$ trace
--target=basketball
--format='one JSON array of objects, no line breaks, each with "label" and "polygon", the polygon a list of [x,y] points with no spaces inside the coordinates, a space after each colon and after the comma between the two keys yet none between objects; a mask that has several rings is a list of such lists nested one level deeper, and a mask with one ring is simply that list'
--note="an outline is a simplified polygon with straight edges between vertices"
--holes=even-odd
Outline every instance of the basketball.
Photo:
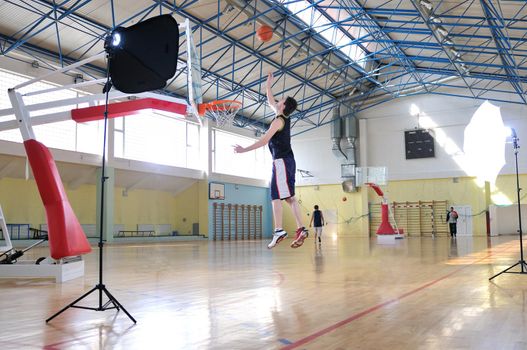
[{"label": "basketball", "polygon": [[347,197],[343,196],[345,197],[342,197],[342,201],[347,201]]},{"label": "basketball", "polygon": [[259,27],[256,32],[258,39],[263,42],[267,42],[271,40],[273,35],[273,29],[270,27],[266,25],[263,25]]}]

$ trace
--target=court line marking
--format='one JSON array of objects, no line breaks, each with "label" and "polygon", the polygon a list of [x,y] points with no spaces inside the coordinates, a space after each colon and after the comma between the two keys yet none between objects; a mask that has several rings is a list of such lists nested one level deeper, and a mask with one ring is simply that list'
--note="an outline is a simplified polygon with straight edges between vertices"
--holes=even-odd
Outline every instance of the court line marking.
[{"label": "court line marking", "polygon": [[[339,328],[350,323],[355,320],[367,315],[377,310],[394,303],[398,302],[403,299],[421,291],[440,282],[465,269],[475,264],[492,256],[494,252],[489,252],[486,256],[476,260],[469,264],[455,270],[439,278],[414,289],[397,297],[364,310],[321,330],[296,341],[289,345],[281,348],[281,350],[288,350],[297,348]],[[512,249],[509,246],[506,250]]]}]

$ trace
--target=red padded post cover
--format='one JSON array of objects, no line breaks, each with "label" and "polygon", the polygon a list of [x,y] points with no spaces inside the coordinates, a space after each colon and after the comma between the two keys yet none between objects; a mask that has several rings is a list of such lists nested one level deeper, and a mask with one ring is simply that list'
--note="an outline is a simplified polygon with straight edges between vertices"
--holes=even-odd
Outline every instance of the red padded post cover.
[{"label": "red padded post cover", "polygon": [[25,149],[45,208],[48,227],[48,235],[51,257],[56,259],[83,254],[91,252],[91,247],[77,218],[70,205],[54,160],[48,148],[44,145],[36,140],[31,139],[24,141]]},{"label": "red padded post cover", "polygon": [[379,196],[384,198],[384,196],[383,192],[378,185],[377,185],[373,183],[366,183],[364,184],[372,188]]},{"label": "red padded post cover", "polygon": [[389,211],[388,204],[381,204],[381,223],[376,233],[376,234],[381,235],[389,235],[396,234],[395,230],[394,230],[389,221]]}]

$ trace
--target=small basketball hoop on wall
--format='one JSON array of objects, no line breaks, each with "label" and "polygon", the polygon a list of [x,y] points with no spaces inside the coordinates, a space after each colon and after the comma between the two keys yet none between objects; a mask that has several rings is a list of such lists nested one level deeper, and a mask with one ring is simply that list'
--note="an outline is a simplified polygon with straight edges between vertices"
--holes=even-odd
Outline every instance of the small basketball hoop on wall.
[{"label": "small basketball hoop on wall", "polygon": [[219,100],[198,105],[198,112],[200,116],[205,116],[215,121],[218,127],[222,127],[228,124],[232,125],[235,116],[242,107],[242,103],[238,101],[232,100]]},{"label": "small basketball hoop on wall", "polygon": [[216,183],[211,182],[210,184],[209,182],[209,199],[218,200],[224,200],[225,198],[225,186],[224,184]]}]

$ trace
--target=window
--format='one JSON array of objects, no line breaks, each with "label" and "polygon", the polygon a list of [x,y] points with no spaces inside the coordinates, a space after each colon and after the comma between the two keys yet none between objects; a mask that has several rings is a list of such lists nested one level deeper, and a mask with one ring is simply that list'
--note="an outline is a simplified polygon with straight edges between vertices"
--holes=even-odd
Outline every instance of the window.
[{"label": "window", "polygon": [[318,10],[314,8],[310,2],[304,0],[289,2],[284,1],[286,0],[274,0],[282,4],[305,23],[336,47],[348,57],[360,66],[364,68],[366,63],[364,59],[366,55],[365,51],[356,44],[352,44],[352,40],[343,29],[337,27],[333,24]]},{"label": "window", "polygon": [[[196,169],[200,169],[199,126],[188,122],[176,115],[154,112],[146,112],[141,114],[127,117],[114,119],[114,156],[119,157],[167,165]],[[33,126],[33,129],[38,140],[48,147],[85,153],[102,154],[102,143],[104,120],[82,123],[77,123],[71,120]],[[51,92],[24,97],[25,104],[31,104],[55,101],[83,96],[83,92],[71,89],[65,89]],[[4,91],[28,80],[28,77],[0,70],[0,88]],[[73,104],[65,106],[55,107],[31,113],[31,117],[52,113],[67,111],[76,108],[87,107],[87,104]],[[0,140],[23,142],[19,129],[0,131]],[[59,85],[43,82],[37,82],[20,90],[25,93],[51,88]],[[7,93],[1,93],[0,98],[0,110],[12,107]],[[15,120],[14,115],[0,117],[0,122]]]},{"label": "window", "polygon": [[213,172],[252,178],[268,180],[271,175],[271,166],[272,162],[270,153],[266,147],[262,147],[253,151],[239,154],[235,154],[232,146],[238,144],[242,146],[247,146],[255,142],[255,139],[238,135],[216,129],[213,131],[212,154],[213,162]]},{"label": "window", "polygon": [[115,119],[115,146],[114,155],[118,157],[172,166],[200,169],[199,147],[199,126],[186,121],[180,117],[167,115],[156,112],[144,112],[134,115]]},{"label": "window", "polygon": [[[102,150],[102,122],[98,121],[79,124],[70,120],[50,124],[38,125],[33,127],[37,139],[48,147],[73,151],[96,154],[101,154]],[[75,90],[70,89],[68,90],[60,90],[47,93],[29,96],[24,98],[25,104],[33,104],[53,101],[77,97],[84,95],[83,93]],[[28,78],[20,75],[0,70],[0,88],[4,91],[28,80]],[[19,142],[23,141],[19,129],[0,131],[0,140]],[[83,106],[72,104],[72,105],[56,107],[30,113],[32,117],[45,114],[66,111]],[[20,93],[26,93],[50,88],[58,86],[58,85],[40,81],[22,89]],[[12,107],[7,94],[0,94],[0,109],[10,108]],[[14,114],[9,116],[0,117],[0,121],[15,120]]]}]

